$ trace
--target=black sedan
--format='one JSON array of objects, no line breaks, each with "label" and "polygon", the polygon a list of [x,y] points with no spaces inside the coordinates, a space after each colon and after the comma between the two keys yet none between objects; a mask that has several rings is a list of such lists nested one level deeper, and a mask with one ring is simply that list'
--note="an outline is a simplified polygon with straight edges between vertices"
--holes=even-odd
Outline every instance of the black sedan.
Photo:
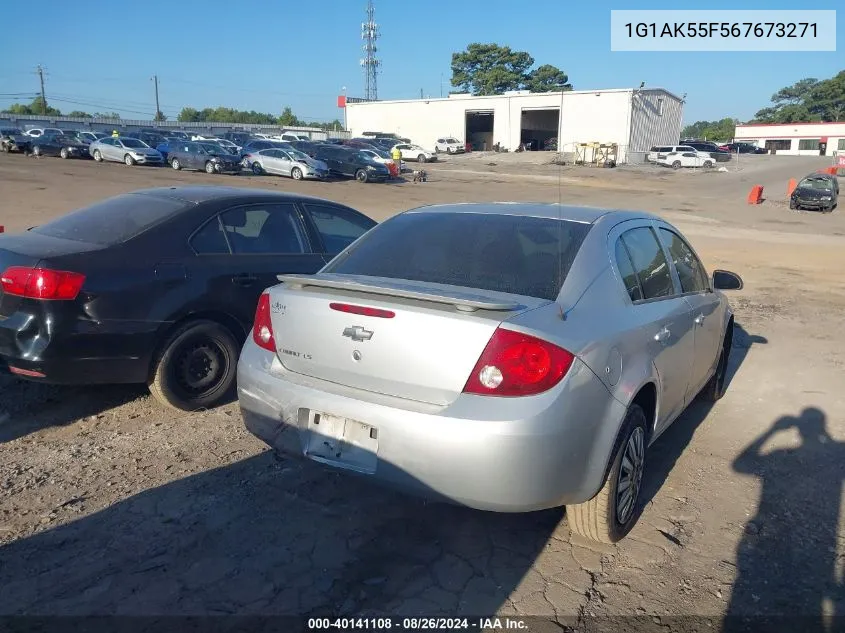
[{"label": "black sedan", "polygon": [[44,134],[33,141],[32,152],[36,157],[45,156],[57,156],[64,159],[71,158],[90,158],[88,150],[88,145],[82,142],[73,136],[67,135],[48,135]]},{"label": "black sedan", "polygon": [[793,191],[790,197],[789,207],[794,210],[799,209],[812,209],[830,213],[838,204],[839,184],[836,176],[824,173],[814,173],[802,179]]},{"label": "black sedan", "polygon": [[27,154],[31,151],[32,137],[26,135],[18,128],[0,128],[0,149],[5,152],[19,152]]},{"label": "black sedan", "polygon": [[232,392],[240,348],[251,329],[259,296],[265,288],[278,283],[276,276],[282,273],[314,273],[339,252],[377,223],[353,209],[331,202],[301,195],[225,187],[175,187],[143,190],[110,198],[24,232],[0,234],[0,362],[13,374],[29,380],[65,384],[147,383],[153,395],[165,404],[183,410],[194,410],[218,404]]}]

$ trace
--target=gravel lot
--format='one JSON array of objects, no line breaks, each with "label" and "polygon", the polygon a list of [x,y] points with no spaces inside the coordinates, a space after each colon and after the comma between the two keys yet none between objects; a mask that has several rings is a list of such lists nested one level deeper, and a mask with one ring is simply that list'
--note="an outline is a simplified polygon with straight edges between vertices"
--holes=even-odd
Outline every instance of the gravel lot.
[{"label": "gravel lot", "polygon": [[[369,185],[347,182],[314,183],[244,175],[238,177],[0,154],[0,223],[9,231],[23,229],[105,196],[150,186],[207,183],[299,191],[344,202],[380,220],[416,205],[452,201],[513,200],[555,201],[650,210],[679,225],[711,268],[722,267],[742,274],[747,288],[731,296],[740,330],[734,341],[729,392],[712,410],[698,402],[658,441],[649,455],[644,485],[647,502],[634,532],[618,546],[603,548],[571,536],[562,510],[519,515],[498,515],[424,503],[315,466],[275,456],[245,432],[236,404],[193,415],[160,410],[142,387],[59,388],[0,378],[0,614],[80,615],[247,614],[521,614],[563,619],[639,613],[656,626],[669,626],[667,616],[696,615],[716,626],[725,614],[845,615],[843,576],[842,480],[845,475],[845,278],[845,221],[840,209],[829,215],[789,212],[785,199],[786,181],[828,164],[828,159],[751,155],[725,172],[676,172],[655,168],[591,169],[543,165],[540,155],[469,155],[427,167],[430,182]],[[767,201],[748,207],[744,198],[753,184],[764,184]]]}]

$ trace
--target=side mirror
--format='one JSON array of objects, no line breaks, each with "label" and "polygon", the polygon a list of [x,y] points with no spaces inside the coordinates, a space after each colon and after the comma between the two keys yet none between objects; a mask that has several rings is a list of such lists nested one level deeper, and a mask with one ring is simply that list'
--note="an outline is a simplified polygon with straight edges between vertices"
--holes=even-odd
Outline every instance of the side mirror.
[{"label": "side mirror", "polygon": [[743,282],[740,276],[733,272],[722,270],[714,270],[712,280],[713,288],[719,290],[741,290],[743,287]]}]

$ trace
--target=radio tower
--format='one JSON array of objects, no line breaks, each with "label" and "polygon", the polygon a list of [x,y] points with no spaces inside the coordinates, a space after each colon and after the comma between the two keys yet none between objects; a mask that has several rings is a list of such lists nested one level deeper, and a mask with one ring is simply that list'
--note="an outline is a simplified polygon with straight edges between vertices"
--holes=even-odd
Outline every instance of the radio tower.
[{"label": "radio tower", "polygon": [[377,75],[382,62],[376,58],[377,47],[376,42],[380,36],[379,27],[374,20],[374,9],[373,0],[368,0],[366,15],[367,15],[367,21],[361,25],[361,36],[365,43],[362,48],[364,52],[364,56],[361,60],[361,64],[364,69],[365,79],[365,100],[374,101],[378,99],[377,80]]}]

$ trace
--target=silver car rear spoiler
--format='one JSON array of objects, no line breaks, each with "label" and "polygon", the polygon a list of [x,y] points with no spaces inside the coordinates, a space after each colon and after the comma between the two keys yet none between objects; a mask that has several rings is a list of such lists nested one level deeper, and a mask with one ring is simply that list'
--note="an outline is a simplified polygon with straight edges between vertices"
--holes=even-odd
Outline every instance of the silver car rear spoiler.
[{"label": "silver car rear spoiler", "polygon": [[420,300],[449,305],[453,305],[459,311],[470,312],[478,310],[507,311],[512,311],[523,307],[518,301],[499,300],[488,297],[455,291],[441,293],[415,290],[408,287],[381,280],[364,283],[357,281],[342,279],[331,279],[308,275],[281,274],[276,278],[294,289],[299,289],[307,286],[327,288]]}]

